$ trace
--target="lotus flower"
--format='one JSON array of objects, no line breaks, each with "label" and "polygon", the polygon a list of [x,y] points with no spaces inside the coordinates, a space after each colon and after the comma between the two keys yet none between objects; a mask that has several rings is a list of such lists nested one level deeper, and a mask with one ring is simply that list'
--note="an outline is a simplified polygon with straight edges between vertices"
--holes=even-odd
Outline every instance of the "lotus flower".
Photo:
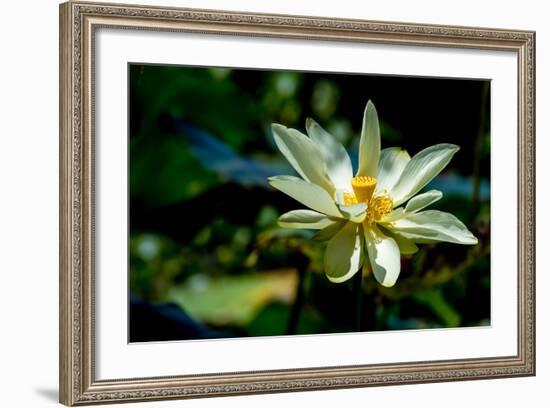
[{"label": "lotus flower", "polygon": [[277,124],[272,124],[273,136],[278,148],[301,178],[289,175],[270,177],[269,184],[309,208],[291,211],[280,216],[278,222],[281,227],[319,230],[317,239],[329,241],[324,255],[325,274],[330,281],[337,283],[346,281],[363,268],[368,273],[369,264],[377,281],[384,286],[391,287],[397,282],[401,266],[401,254],[414,254],[418,249],[417,244],[430,243],[441,241],[469,245],[477,244],[477,238],[453,214],[435,210],[423,210],[443,196],[440,191],[432,190],[418,194],[450,161],[460,147],[452,144],[438,144],[424,149],[411,158],[406,150],[396,147],[381,149],[378,115],[374,105],[370,100],[365,107],[359,149],[358,169],[354,177],[350,158],[343,145],[311,118],[306,121],[307,136],[297,130]]}]

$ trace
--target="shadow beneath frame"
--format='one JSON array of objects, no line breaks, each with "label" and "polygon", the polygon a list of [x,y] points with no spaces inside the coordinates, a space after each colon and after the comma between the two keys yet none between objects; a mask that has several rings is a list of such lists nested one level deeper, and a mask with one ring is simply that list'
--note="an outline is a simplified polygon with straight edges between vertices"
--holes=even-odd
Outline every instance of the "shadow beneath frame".
[{"label": "shadow beneath frame", "polygon": [[59,400],[59,394],[57,389],[47,388],[43,388],[39,389],[35,389],[36,393],[37,394],[43,397],[43,398],[53,402],[58,402]]}]

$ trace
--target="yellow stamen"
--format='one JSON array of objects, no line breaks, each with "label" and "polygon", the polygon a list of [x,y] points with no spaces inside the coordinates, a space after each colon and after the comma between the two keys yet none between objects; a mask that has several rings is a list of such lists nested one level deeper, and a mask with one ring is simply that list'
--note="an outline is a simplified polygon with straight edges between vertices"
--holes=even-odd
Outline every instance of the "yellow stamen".
[{"label": "yellow stamen", "polygon": [[353,205],[358,203],[358,201],[355,195],[351,193],[347,192],[345,192],[343,193],[344,199],[344,204],[347,205]]},{"label": "yellow stamen", "polygon": [[354,177],[351,181],[352,187],[354,191],[358,201],[368,203],[372,196],[376,186],[377,182],[376,178],[368,176],[360,176]]},{"label": "yellow stamen", "polygon": [[372,198],[369,203],[366,216],[364,221],[368,224],[381,221],[384,216],[388,215],[392,211],[393,207],[393,200],[386,194],[382,194]]}]

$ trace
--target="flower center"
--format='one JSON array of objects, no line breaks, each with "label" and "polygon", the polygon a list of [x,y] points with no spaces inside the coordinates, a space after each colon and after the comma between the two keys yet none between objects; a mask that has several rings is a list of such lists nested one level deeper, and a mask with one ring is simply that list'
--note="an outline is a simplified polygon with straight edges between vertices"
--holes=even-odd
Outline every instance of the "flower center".
[{"label": "flower center", "polygon": [[353,205],[362,202],[367,204],[368,206],[364,222],[367,224],[378,222],[391,212],[393,208],[393,201],[389,195],[384,190],[373,196],[377,183],[376,178],[368,176],[359,176],[352,178],[351,183],[354,193],[348,192],[343,192],[343,200],[345,205]]},{"label": "flower center", "polygon": [[374,197],[369,201],[365,221],[366,223],[370,224],[374,222],[379,222],[383,217],[387,215],[392,211],[393,207],[393,200],[386,194],[382,194]]},{"label": "flower center", "polygon": [[377,182],[376,178],[368,176],[360,176],[352,178],[351,183],[353,189],[356,197],[357,201],[362,202],[369,203],[370,200],[374,192]]}]

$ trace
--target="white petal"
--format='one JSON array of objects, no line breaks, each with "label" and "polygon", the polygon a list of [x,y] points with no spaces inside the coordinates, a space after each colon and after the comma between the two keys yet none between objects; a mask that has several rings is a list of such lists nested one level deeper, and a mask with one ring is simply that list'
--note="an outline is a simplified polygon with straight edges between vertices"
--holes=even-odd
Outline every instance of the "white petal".
[{"label": "white petal", "polygon": [[373,103],[369,100],[366,106],[364,113],[359,149],[359,166],[356,176],[367,176],[376,177],[378,170],[378,166],[380,155],[380,133],[378,117],[376,109]]},{"label": "white petal", "polygon": [[397,147],[382,149],[378,166],[377,185],[376,190],[379,191],[384,190],[391,191],[391,190],[401,175],[405,167],[410,160],[410,157],[407,151]]},{"label": "white petal", "polygon": [[411,255],[416,253],[419,249],[417,245],[411,240],[403,237],[397,234],[394,234],[396,235],[391,237],[396,241],[396,242],[399,248],[400,253],[403,255]]},{"label": "white petal", "polygon": [[463,223],[450,213],[434,210],[428,210],[422,212],[410,214],[407,212],[405,217],[394,222],[388,228],[406,238],[414,240],[416,242],[431,242],[442,241],[460,244],[472,245],[477,244],[478,240],[466,227]]},{"label": "white petal", "polygon": [[400,268],[401,264],[399,247],[395,240],[386,236],[376,227],[372,227],[365,231],[366,245],[371,266],[375,277],[378,282],[384,286],[389,287],[394,285],[400,273]]},{"label": "white petal", "polygon": [[336,233],[342,229],[344,225],[348,223],[348,221],[346,220],[339,220],[337,221],[336,221],[332,224],[324,228],[317,233],[313,238],[314,240],[319,241],[329,241]]},{"label": "white petal", "polygon": [[304,205],[314,210],[333,217],[342,217],[342,216],[332,198],[327,191],[317,185],[308,182],[293,176],[276,176],[268,179],[269,183],[275,188],[288,195]]},{"label": "white petal", "polygon": [[351,190],[351,186],[350,182],[353,176],[352,164],[349,156],[344,146],[312,119],[308,118],[306,121],[306,130],[311,139],[318,145],[326,165],[328,175],[332,182],[336,187]]},{"label": "white petal", "polygon": [[286,228],[322,229],[331,225],[335,222],[324,214],[310,210],[294,210],[284,214],[279,217],[278,222],[279,226]]},{"label": "white petal", "polygon": [[273,124],[272,127],[274,140],[279,149],[288,161],[298,173],[305,180],[320,186],[332,194],[335,189],[326,172],[326,168],[319,146],[312,140],[305,135],[294,129],[290,129],[278,124]]},{"label": "white petal", "polygon": [[334,195],[334,200],[343,216],[348,219],[354,222],[361,222],[365,219],[368,206],[366,203],[360,203],[348,205],[345,204],[345,193],[350,192],[343,189],[336,189]]},{"label": "white petal", "polygon": [[419,250],[418,246],[410,239],[406,238],[391,230],[391,226],[383,229],[383,233],[389,237],[395,240],[399,248],[400,253],[403,255],[411,255],[415,253]]},{"label": "white petal", "polygon": [[382,221],[380,222],[389,223],[390,223],[394,221],[403,217],[404,217],[405,213],[403,208],[399,206],[399,208],[394,209],[391,213],[384,217]]},{"label": "white petal", "polygon": [[363,261],[363,235],[361,231],[362,227],[360,224],[349,222],[337,232],[329,242],[326,249],[324,257],[325,272],[329,280],[336,283],[344,282],[350,278],[361,269]]},{"label": "white petal", "polygon": [[363,222],[366,216],[368,205],[364,203],[357,203],[359,204],[347,205],[338,204],[338,208],[345,218],[349,219],[351,221],[358,223]]},{"label": "white petal", "polygon": [[415,196],[409,200],[404,210],[409,213],[417,212],[421,210],[439,200],[440,200],[443,195],[441,191],[435,190],[431,190],[429,191]]},{"label": "white petal", "polygon": [[408,162],[403,171],[401,176],[392,189],[390,194],[394,202],[394,206],[398,206],[423,188],[428,183],[448,164],[455,153],[459,150],[458,146],[450,144],[439,144],[427,148],[418,153]]}]

